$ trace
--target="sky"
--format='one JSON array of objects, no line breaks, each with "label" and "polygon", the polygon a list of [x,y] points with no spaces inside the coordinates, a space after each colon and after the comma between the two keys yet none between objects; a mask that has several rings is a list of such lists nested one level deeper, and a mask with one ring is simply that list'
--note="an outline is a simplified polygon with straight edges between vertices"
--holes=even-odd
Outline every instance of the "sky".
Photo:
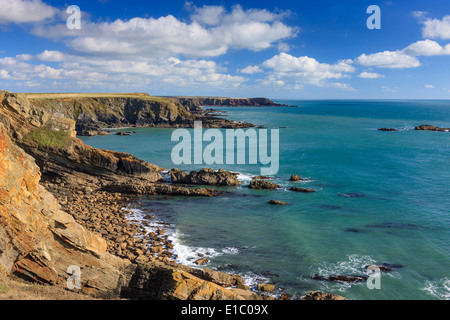
[{"label": "sky", "polygon": [[[192,1],[82,0],[0,0],[0,89],[15,92],[142,92],[160,96],[184,95],[188,96],[265,97],[275,99],[450,99],[450,0],[392,0],[386,1],[366,0],[307,0]],[[367,10],[372,5],[378,6],[379,11]],[[379,28],[369,27],[378,24]]]}]

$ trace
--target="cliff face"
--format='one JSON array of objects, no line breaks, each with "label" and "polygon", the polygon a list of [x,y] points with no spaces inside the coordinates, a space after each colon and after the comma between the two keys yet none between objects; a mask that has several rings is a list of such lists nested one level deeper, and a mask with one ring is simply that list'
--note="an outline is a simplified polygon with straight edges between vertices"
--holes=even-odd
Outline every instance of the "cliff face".
[{"label": "cliff face", "polygon": [[198,101],[193,102],[189,100],[174,98],[155,97],[146,95],[132,96],[107,95],[87,96],[73,94],[45,95],[29,95],[29,104],[34,108],[45,111],[54,116],[76,121],[76,134],[84,136],[104,134],[103,127],[127,127],[131,126],[142,127],[158,127],[165,128],[192,127],[195,120],[203,121],[205,127],[249,127],[253,125],[206,116]]},{"label": "cliff face", "polygon": [[198,106],[280,106],[267,98],[231,98],[209,97],[177,97],[181,104],[185,105]]},{"label": "cliff face", "polygon": [[12,93],[5,91],[0,91],[0,123],[3,123],[9,135],[15,139],[27,152],[35,157],[42,169],[46,168],[50,163],[77,171],[98,175],[104,174],[131,175],[142,178],[151,183],[163,179],[159,174],[162,168],[138,159],[133,156],[122,153],[96,149],[86,145],[80,140],[76,138],[75,121],[66,117],[65,108],[56,109],[46,106],[30,103],[25,95]]}]

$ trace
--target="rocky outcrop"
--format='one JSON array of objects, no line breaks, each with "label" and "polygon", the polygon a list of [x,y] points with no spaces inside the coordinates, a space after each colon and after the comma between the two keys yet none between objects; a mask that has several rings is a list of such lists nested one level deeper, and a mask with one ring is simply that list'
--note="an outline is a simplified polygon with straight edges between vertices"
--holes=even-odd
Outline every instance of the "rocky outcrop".
[{"label": "rocky outcrop", "polygon": [[378,131],[393,132],[399,131],[397,129],[391,128],[381,128],[379,129],[378,130]]},{"label": "rocky outcrop", "polygon": [[450,128],[442,128],[430,125],[420,125],[415,128],[416,131],[428,131],[445,132],[450,132]]},{"label": "rocky outcrop", "polygon": [[300,181],[304,181],[306,179],[304,179],[299,176],[294,174],[293,176],[292,174],[289,181],[294,182]]},{"label": "rocky outcrop", "polygon": [[189,184],[198,185],[221,186],[236,186],[241,184],[241,181],[237,179],[238,174],[220,169],[216,171],[212,169],[202,169],[199,171],[193,171],[189,173],[189,174],[181,170],[175,168],[171,170],[170,169],[169,173],[171,177],[171,182],[174,184]]},{"label": "rocky outcrop", "polygon": [[282,188],[281,187],[281,186],[269,181],[253,179],[250,183],[249,186],[250,189],[268,189],[273,190]]},{"label": "rocky outcrop", "polygon": [[49,113],[47,109],[31,104],[24,95],[0,91],[0,123],[3,123],[9,135],[14,138],[17,143],[36,159],[44,174],[49,163],[54,163],[64,168],[96,175],[107,174],[130,175],[144,179],[150,182],[162,180],[160,173],[163,169],[157,166],[141,160],[129,154],[96,149],[86,145],[80,140],[75,138],[75,121],[59,116],[54,113]]},{"label": "rocky outcrop", "polygon": [[350,283],[361,282],[365,281],[369,278],[367,276],[353,275],[339,275],[325,276],[321,276],[317,274],[313,274],[315,275],[310,275],[311,279],[318,280],[334,282],[346,282]]}]

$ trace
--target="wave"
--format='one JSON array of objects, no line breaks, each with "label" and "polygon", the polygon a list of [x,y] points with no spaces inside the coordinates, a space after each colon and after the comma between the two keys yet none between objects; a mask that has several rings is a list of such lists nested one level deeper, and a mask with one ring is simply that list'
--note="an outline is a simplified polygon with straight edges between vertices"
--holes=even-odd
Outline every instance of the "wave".
[{"label": "wave", "polygon": [[445,278],[435,281],[427,281],[426,280],[425,285],[422,289],[440,300],[450,300],[450,278],[446,277]]}]

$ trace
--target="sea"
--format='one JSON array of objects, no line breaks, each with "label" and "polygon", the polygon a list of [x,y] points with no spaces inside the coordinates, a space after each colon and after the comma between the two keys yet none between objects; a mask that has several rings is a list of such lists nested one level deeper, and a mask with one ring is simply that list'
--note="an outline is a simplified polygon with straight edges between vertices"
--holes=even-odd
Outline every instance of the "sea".
[{"label": "sea", "polygon": [[[324,100],[318,101],[274,100],[289,107],[215,107],[226,119],[249,122],[268,130],[279,129],[279,169],[271,181],[283,186],[278,190],[252,190],[247,187],[252,178],[260,174],[261,164],[208,165],[183,164],[175,165],[170,154],[178,142],[171,139],[174,129],[146,128],[121,129],[136,131],[130,136],[107,136],[83,137],[84,142],[93,147],[129,153],[167,169],[176,168],[189,171],[205,168],[224,169],[239,173],[240,186],[217,188],[225,192],[222,196],[207,198],[188,197],[146,196],[141,199],[144,208],[153,211],[154,223],[167,221],[178,262],[195,267],[194,261],[202,257],[208,258],[209,262],[205,267],[242,275],[252,290],[260,283],[276,284],[275,297],[285,292],[296,299],[312,291],[334,293],[352,300],[450,300],[450,132],[414,131],[415,126],[426,124],[448,128],[450,124],[450,100]],[[326,277],[337,275],[366,275],[376,287],[368,285],[368,281],[354,283],[332,282],[311,278],[315,274]],[[375,278],[365,270],[367,265],[384,265],[391,266],[391,272],[383,272]],[[312,188],[314,193],[290,192],[291,187]],[[144,219],[145,213],[137,207],[133,219]],[[290,182],[289,177],[295,173],[305,181]],[[289,205],[269,205],[270,200],[284,201]],[[397,132],[381,132],[378,128],[397,128]],[[171,178],[165,173],[164,177],[168,182]]]}]

